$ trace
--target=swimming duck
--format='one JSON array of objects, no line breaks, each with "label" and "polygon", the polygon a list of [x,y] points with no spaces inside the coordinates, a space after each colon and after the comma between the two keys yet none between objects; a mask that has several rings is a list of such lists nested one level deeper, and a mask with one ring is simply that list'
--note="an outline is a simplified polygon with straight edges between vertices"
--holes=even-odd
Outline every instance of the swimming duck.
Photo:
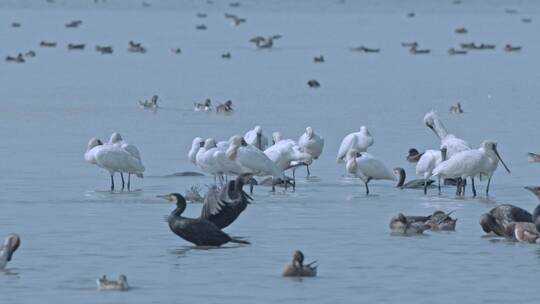
[{"label": "swimming duck", "polygon": [[252,180],[252,175],[248,174],[244,174],[239,176],[234,180],[229,181],[219,192],[215,187],[210,189],[205,197],[200,219],[201,218],[210,221],[216,225],[220,229],[224,229],[234,222],[245,209],[252,199],[248,194],[243,191],[243,186]]},{"label": "swimming duck", "polygon": [[456,105],[452,105],[449,110],[451,114],[452,113],[455,113],[460,114],[464,112],[461,106],[460,102],[456,102],[458,103]]},{"label": "swimming duck", "polygon": [[143,44],[139,43],[136,43],[132,41],[129,41],[128,52],[135,53],[146,53],[146,48],[141,45]]},{"label": "swimming duck", "polygon": [[171,51],[170,52],[173,54],[181,54],[182,52],[181,48],[173,48],[169,50]]},{"label": "swimming duck", "polygon": [[428,54],[432,51],[431,50],[427,49],[417,49],[417,47],[416,46],[409,48],[409,52],[412,54]]},{"label": "swimming duck", "polygon": [[0,270],[5,268],[6,264],[11,261],[12,258],[15,251],[19,248],[20,244],[20,239],[19,235],[15,234],[9,234],[5,239],[3,245],[0,246]]},{"label": "swimming duck", "polygon": [[16,57],[8,56],[4,59],[8,62],[23,63],[25,62],[25,61],[24,57],[22,53],[19,53]]},{"label": "swimming duck", "polygon": [[176,204],[176,209],[171,212],[167,219],[171,231],[183,239],[196,245],[197,246],[220,246],[228,242],[244,244],[251,244],[248,242],[237,238],[233,238],[219,229],[214,223],[208,220],[199,218],[187,218],[182,216],[182,214],[186,208],[186,202],[183,196],[177,193],[172,193],[167,196],[168,201]]},{"label": "swimming duck", "polygon": [[197,111],[210,111],[212,110],[211,101],[208,97],[203,103],[194,103],[194,110]]},{"label": "swimming duck", "polygon": [[511,223],[518,222],[532,222],[533,217],[529,212],[519,207],[508,204],[503,204],[492,209],[487,213],[481,215],[479,222],[485,233],[493,233],[498,236],[507,237],[512,237],[514,232],[507,228]]},{"label": "swimming duck", "polygon": [[[400,177],[399,178],[396,187],[403,189],[422,189],[426,188],[424,186],[426,182],[424,179],[417,179],[409,181],[405,184],[406,177],[406,173],[404,169],[403,168],[397,167],[398,168],[394,168],[394,174],[395,174]],[[435,181],[430,179],[427,180],[428,187],[432,185]]]},{"label": "swimming duck", "polygon": [[221,58],[226,59],[231,59],[231,54],[230,52],[226,52],[228,53],[221,54]]},{"label": "swimming duck", "polygon": [[379,53],[380,51],[380,49],[365,47],[366,46],[361,46],[359,47],[355,47],[351,48],[351,51],[354,51],[368,53]]},{"label": "swimming duck", "polygon": [[467,53],[467,51],[465,50],[459,50],[454,48],[450,48],[448,51],[448,54],[451,55],[466,55]]},{"label": "swimming duck", "polygon": [[98,52],[102,54],[111,54],[113,53],[113,49],[112,46],[101,46],[97,45],[95,49]]},{"label": "swimming duck", "polygon": [[464,27],[459,28],[455,29],[455,33],[460,34],[467,34],[468,32],[468,30]]},{"label": "swimming duck", "polygon": [[414,235],[423,234],[423,232],[430,229],[431,227],[423,222],[425,221],[412,217],[407,217],[401,213],[396,216],[391,218],[389,226],[391,231],[394,233],[398,233],[405,236],[409,236]]},{"label": "swimming duck", "polygon": [[313,79],[307,82],[307,85],[311,88],[319,88],[320,86],[319,82],[317,80]]},{"label": "swimming duck", "polygon": [[324,57],[321,55],[316,57],[314,57],[313,60],[315,63],[321,63],[325,61]]},{"label": "swimming duck", "polygon": [[232,105],[232,101],[231,100],[227,100],[225,103],[221,104],[219,104],[216,108],[216,113],[228,113],[233,111]]},{"label": "swimming duck", "polygon": [[32,50],[30,50],[23,55],[26,57],[35,57],[36,55],[36,53]]},{"label": "swimming duck", "polygon": [[102,277],[97,279],[96,281],[98,289],[98,290],[103,291],[128,291],[129,287],[128,288],[127,277],[124,275],[120,275],[118,281],[112,280],[108,280],[104,274]]},{"label": "swimming duck", "polygon": [[70,44],[72,43],[68,44],[67,48],[69,49],[67,50],[83,50],[85,48],[85,44]]},{"label": "swimming duck", "polygon": [[530,18],[523,18],[520,20],[524,23],[531,23],[532,21],[532,19]]},{"label": "swimming duck", "polygon": [[53,42],[41,41],[40,44],[41,47],[56,47],[57,43],[55,42]]},{"label": "swimming duck", "polygon": [[13,28],[17,28],[21,27],[21,23],[16,22],[12,22],[11,25]]},{"label": "swimming duck", "polygon": [[65,24],[65,27],[68,28],[76,28],[82,24],[82,21],[80,20],[74,20],[72,21],[71,21]]},{"label": "swimming duck", "polygon": [[409,48],[416,47],[418,46],[418,42],[414,41],[415,42],[403,42],[400,44],[404,47]]},{"label": "swimming duck", "polygon": [[157,103],[158,101],[158,96],[154,94],[150,100],[146,100],[143,102],[144,101],[139,101],[139,103],[142,107],[151,109],[155,109],[159,107]]},{"label": "swimming duck", "polygon": [[195,28],[198,30],[207,30],[207,26],[203,24],[199,24],[201,25],[197,25]]},{"label": "swimming duck", "polygon": [[540,244],[540,234],[536,227],[534,223],[526,222],[513,222],[508,225],[507,230],[507,238],[515,240],[521,242],[532,243],[536,243]]},{"label": "swimming duck", "polygon": [[450,217],[453,211],[446,213],[442,211],[438,210],[433,213],[428,220],[423,223],[429,225],[432,231],[454,231],[456,226],[457,220]]},{"label": "swimming duck", "polygon": [[283,273],[283,277],[315,277],[317,274],[317,265],[314,264],[318,261],[314,261],[308,264],[304,265],[304,254],[300,250],[296,250],[293,254],[293,258],[291,264],[288,265]]},{"label": "swimming duck", "polygon": [[205,13],[200,13],[200,12],[196,14],[197,18],[206,18],[208,15]]},{"label": "swimming duck", "polygon": [[506,44],[504,50],[507,52],[514,52],[521,51],[522,47],[520,46],[513,46],[509,44]]}]

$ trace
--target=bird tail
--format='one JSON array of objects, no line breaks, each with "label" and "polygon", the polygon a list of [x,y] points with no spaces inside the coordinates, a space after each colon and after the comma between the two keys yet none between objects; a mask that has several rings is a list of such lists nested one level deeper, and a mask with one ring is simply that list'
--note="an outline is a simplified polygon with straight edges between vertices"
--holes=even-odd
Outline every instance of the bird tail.
[{"label": "bird tail", "polygon": [[235,243],[250,245],[251,243],[242,239],[243,238],[235,237],[231,237],[231,238],[230,242]]}]

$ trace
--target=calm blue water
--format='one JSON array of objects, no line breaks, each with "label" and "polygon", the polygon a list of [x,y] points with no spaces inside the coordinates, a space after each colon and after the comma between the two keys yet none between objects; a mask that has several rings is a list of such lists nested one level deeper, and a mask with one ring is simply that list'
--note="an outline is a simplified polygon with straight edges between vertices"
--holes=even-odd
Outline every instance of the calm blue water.
[{"label": "calm blue water", "polygon": [[[202,301],[206,303],[345,302],[442,302],[497,303],[534,301],[540,266],[540,247],[484,238],[478,222],[479,215],[501,203],[512,203],[532,211],[538,201],[522,187],[539,183],[540,167],[527,163],[526,152],[540,151],[537,141],[538,85],[540,2],[518,1],[509,7],[506,1],[466,1],[461,5],[429,1],[365,1],[340,4],[333,1],[246,1],[236,10],[219,1],[210,6],[203,1],[154,1],[151,8],[143,9],[138,1],[112,1],[95,6],[91,1],[56,1],[55,5],[39,1],[0,1],[0,55],[5,56],[33,49],[38,55],[24,64],[0,63],[1,109],[0,237],[14,231],[21,235],[22,243],[6,273],[0,274],[0,298],[2,303],[106,303],[153,303]],[[197,170],[186,157],[193,136],[212,137],[222,140],[252,128],[257,123],[268,134],[278,130],[287,138],[298,138],[308,124],[327,139],[324,155],[312,166],[313,180],[299,179],[297,192],[271,194],[267,188],[256,189],[255,201],[226,232],[249,239],[252,246],[199,251],[170,232],[163,219],[174,207],[154,197],[171,192],[184,192],[190,185],[210,185],[212,177],[165,177],[175,172]],[[491,198],[455,198],[451,187],[441,195],[397,190],[390,182],[373,182],[367,198],[360,183],[343,178],[344,166],[335,164],[336,151],[343,136],[367,124],[376,141],[370,151],[390,167],[403,166],[412,177],[415,169],[404,161],[408,148],[438,148],[438,140],[421,120],[428,110],[437,110],[449,130],[477,146],[485,139],[494,139],[513,174],[498,171],[493,179]],[[109,174],[83,161],[87,140],[94,135],[106,141],[114,130],[139,147],[147,170],[145,178],[131,181],[135,191],[109,193]],[[389,235],[388,220],[400,211],[406,214],[428,214],[437,209],[454,210],[459,219],[456,233],[429,233],[423,237],[406,238]],[[307,260],[320,260],[319,277],[298,282],[279,277],[294,249],[303,249]],[[208,115],[192,112],[192,103],[209,97],[216,101],[233,100],[237,110],[233,116]],[[113,277],[125,273],[133,289],[126,293],[97,293],[94,279],[103,274]],[[466,56],[447,56],[446,49],[471,41],[497,44],[497,50],[470,53]],[[247,41],[255,35],[283,34],[272,51],[256,51]],[[429,56],[411,56],[399,43],[414,40],[433,51]],[[155,113],[138,108],[137,100],[159,94],[162,108]],[[222,16],[227,11],[248,18],[248,22],[234,29]],[[145,55],[126,53],[127,41],[141,41],[149,50]],[[380,54],[358,54],[348,49],[361,44],[382,49]],[[96,44],[113,45],[114,55],[98,55],[93,49]],[[448,114],[448,107],[460,100],[466,113],[459,116]],[[521,53],[507,54],[500,49],[507,43],[525,46]],[[66,43],[88,43],[83,52],[67,52]],[[73,19],[84,20],[79,29],[65,29],[63,24]],[[38,48],[40,40],[58,41],[57,49]],[[306,80],[319,79],[321,89],[307,89]],[[189,205],[187,216],[198,216],[201,205]],[[468,35],[454,35],[455,27],[468,27]],[[323,54],[327,62],[314,65],[312,57]],[[183,53],[177,57],[167,50],[181,46]],[[208,31],[195,31],[195,24],[206,23]],[[196,19],[195,12],[208,12],[208,19]],[[517,15],[504,14],[505,7],[518,9]],[[229,62],[219,57],[227,50],[233,55]],[[534,22],[525,25],[519,19],[530,16]],[[21,29],[9,27],[14,20],[22,23]],[[409,11],[418,12],[414,19],[405,18]]]}]

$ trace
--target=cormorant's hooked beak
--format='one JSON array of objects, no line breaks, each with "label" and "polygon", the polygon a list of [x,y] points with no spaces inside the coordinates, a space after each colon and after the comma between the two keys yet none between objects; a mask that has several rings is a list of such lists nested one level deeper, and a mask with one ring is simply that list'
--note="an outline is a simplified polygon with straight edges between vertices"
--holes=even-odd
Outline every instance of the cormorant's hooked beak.
[{"label": "cormorant's hooked beak", "polygon": [[505,163],[500,156],[496,147],[495,145],[493,148],[493,150],[497,157],[501,162],[506,170],[509,174],[511,173],[509,169]]}]

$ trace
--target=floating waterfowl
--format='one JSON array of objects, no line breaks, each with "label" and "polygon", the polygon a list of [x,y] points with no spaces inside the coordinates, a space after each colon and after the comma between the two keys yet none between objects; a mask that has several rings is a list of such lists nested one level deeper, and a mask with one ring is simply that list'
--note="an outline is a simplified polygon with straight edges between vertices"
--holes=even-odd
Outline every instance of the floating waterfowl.
[{"label": "floating waterfowl", "polygon": [[397,216],[391,218],[389,226],[391,231],[405,236],[409,236],[423,234],[423,232],[430,229],[431,227],[423,222],[417,219],[413,218],[408,218],[400,212]]},{"label": "floating waterfowl", "polygon": [[313,60],[315,63],[321,63],[325,61],[324,57],[321,55],[316,57],[314,57]]},{"label": "floating waterfowl", "polygon": [[457,220],[450,217],[453,211],[446,213],[442,211],[438,210],[433,213],[427,221],[425,221],[425,224],[429,225],[432,231],[455,231]]},{"label": "floating waterfowl", "polygon": [[467,34],[468,32],[468,30],[464,27],[459,28],[455,29],[455,33],[460,34]]},{"label": "floating waterfowl", "polygon": [[159,107],[158,104],[158,96],[154,94],[150,100],[145,100],[144,102],[139,100],[139,104],[144,108],[151,109],[156,109]]},{"label": "floating waterfowl", "polygon": [[197,18],[206,18],[209,16],[205,13],[200,13],[200,12],[196,14]]},{"label": "floating waterfowl", "polygon": [[228,53],[221,54],[221,58],[226,59],[231,59],[231,54],[230,52],[226,52]]},{"label": "floating waterfowl", "polygon": [[71,21],[65,24],[65,27],[68,28],[76,28],[82,24],[82,21],[80,20],[74,20],[72,21]]},{"label": "floating waterfowl", "polygon": [[417,49],[416,45],[415,47],[411,47],[409,50],[410,53],[413,54],[428,54],[432,51],[428,49]]},{"label": "floating waterfowl", "polygon": [[210,111],[212,110],[211,101],[208,97],[203,103],[194,103],[194,110],[197,111]]},{"label": "floating waterfowl", "polygon": [[504,50],[507,52],[516,52],[521,51],[522,47],[520,46],[513,46],[509,44],[506,44]]},{"label": "floating waterfowl", "polygon": [[101,46],[97,45],[95,49],[98,52],[102,54],[111,54],[113,53],[113,49],[112,46]]},{"label": "floating waterfowl", "polygon": [[307,85],[311,88],[318,88],[320,87],[320,83],[316,80],[314,79],[310,79],[312,80],[308,80]]},{"label": "floating waterfowl", "polygon": [[67,48],[69,49],[67,50],[84,50],[85,46],[85,44],[70,44],[72,43],[68,44]]},{"label": "floating waterfowl", "polygon": [[415,42],[403,42],[402,41],[401,46],[408,48],[418,47],[416,46],[418,46],[418,42],[414,41]]},{"label": "floating waterfowl", "polygon": [[317,265],[315,265],[317,261],[312,262],[304,265],[304,254],[300,250],[296,250],[293,254],[293,258],[291,264],[288,265],[283,273],[282,277],[315,277],[317,274]]},{"label": "floating waterfowl", "polygon": [[36,53],[32,50],[30,50],[24,54],[24,57],[35,57],[36,55]]},{"label": "floating waterfowl", "polygon": [[466,55],[467,53],[467,51],[465,50],[459,50],[454,48],[450,48],[448,51],[448,54],[451,55]]},{"label": "floating waterfowl", "polygon": [[363,46],[358,46],[360,47],[355,47],[351,48],[351,51],[361,52],[368,53],[379,53],[380,51],[380,49],[376,48],[371,48]]},{"label": "floating waterfowl", "polygon": [[182,52],[181,48],[173,48],[169,50],[171,51],[170,52],[173,54],[181,54]]},{"label": "floating waterfowl", "polygon": [[132,41],[129,41],[129,43],[128,52],[135,53],[146,53],[146,48],[141,45],[141,43],[136,43]]},{"label": "floating waterfowl", "polygon": [[54,42],[41,41],[40,44],[41,47],[55,47],[58,45],[56,44],[58,43]]},{"label": "floating waterfowl", "polygon": [[197,25],[195,28],[198,30],[207,30],[207,26],[203,24],[199,24],[201,25]]},{"label": "floating waterfowl", "polygon": [[96,281],[98,290],[103,291],[128,291],[129,287],[128,285],[127,278],[125,275],[120,275],[118,280],[108,280],[104,274],[102,277],[97,279]]},{"label": "floating waterfowl", "polygon": [[498,236],[513,238],[513,231],[509,230],[508,228],[511,223],[518,222],[532,222],[532,215],[528,211],[516,206],[508,204],[503,204],[492,209],[487,213],[481,215],[479,222],[482,228],[485,233],[493,233]]},{"label": "floating waterfowl", "polygon": [[17,28],[21,27],[21,23],[16,22],[12,22],[14,23],[11,23],[11,27],[16,28]]},{"label": "floating waterfowl", "polygon": [[232,101],[231,100],[227,100],[226,102],[217,106],[216,107],[216,113],[228,113],[233,112],[232,103]]},{"label": "floating waterfowl", "polygon": [[532,19],[530,18],[523,18],[520,20],[524,23],[531,23],[532,21]]},{"label": "floating waterfowl", "polygon": [[4,59],[8,62],[23,63],[25,62],[25,61],[24,57],[22,53],[19,53],[16,57],[8,56]]},{"label": "floating waterfowl", "polygon": [[458,103],[457,101],[456,105],[452,105],[449,110],[451,114],[452,113],[460,114],[464,112],[459,101]]}]

